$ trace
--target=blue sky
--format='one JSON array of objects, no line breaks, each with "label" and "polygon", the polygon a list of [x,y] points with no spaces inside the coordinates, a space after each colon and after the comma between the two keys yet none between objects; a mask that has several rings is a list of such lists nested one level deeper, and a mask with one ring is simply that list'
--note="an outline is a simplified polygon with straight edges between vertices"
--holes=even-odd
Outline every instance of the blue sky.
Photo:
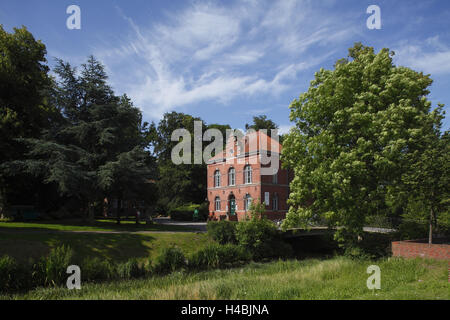
[{"label": "blue sky", "polygon": [[[0,22],[9,32],[14,27],[24,25],[47,46],[49,65],[53,64],[54,56],[78,65],[83,63],[88,55],[93,54],[105,65],[116,94],[127,93],[143,112],[145,120],[158,121],[164,112],[173,110],[199,116],[208,123],[230,124],[233,128],[242,128],[256,115],[265,114],[276,122],[284,132],[290,127],[288,106],[301,92],[305,92],[319,67],[331,68],[336,60],[347,55],[347,49],[358,40],[377,49],[387,47],[396,52],[395,63],[431,74],[434,81],[429,98],[435,107],[438,102],[446,104],[446,110],[449,114],[450,93],[450,2],[446,0],[422,1],[307,0],[233,1],[156,1],[140,0],[126,1],[112,0],[78,1],[48,0],[32,1],[3,0],[0,4]],[[81,9],[81,30],[66,29],[66,7],[76,3]],[[381,10],[382,30],[369,30],[366,25],[368,5],[377,4]],[[450,128],[450,119],[447,114],[443,129]]]}]

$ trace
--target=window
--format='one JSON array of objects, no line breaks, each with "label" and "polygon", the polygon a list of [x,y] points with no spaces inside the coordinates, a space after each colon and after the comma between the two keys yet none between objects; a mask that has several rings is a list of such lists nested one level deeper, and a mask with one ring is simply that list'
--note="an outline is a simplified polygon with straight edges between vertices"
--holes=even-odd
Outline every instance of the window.
[{"label": "window", "polygon": [[214,174],[214,186],[216,187],[220,187],[220,177],[221,179],[220,171],[218,170],[216,170]]},{"label": "window", "polygon": [[246,165],[244,169],[244,182],[245,184],[249,184],[252,183],[252,169],[250,165]]},{"label": "window", "polygon": [[250,195],[248,194],[247,193],[244,199],[244,210],[246,211],[250,210],[251,205],[252,203],[252,199]]},{"label": "window", "polygon": [[272,207],[273,211],[278,211],[278,195],[275,193],[272,200]]},{"label": "window", "polygon": [[217,196],[215,199],[215,209],[216,211],[220,211],[221,209],[221,204],[220,197]]},{"label": "window", "polygon": [[272,182],[273,184],[277,184],[278,182],[278,176],[276,172],[273,176],[272,174]]},{"label": "window", "polygon": [[235,185],[235,170],[234,168],[230,168],[228,174],[228,185],[233,186]]}]

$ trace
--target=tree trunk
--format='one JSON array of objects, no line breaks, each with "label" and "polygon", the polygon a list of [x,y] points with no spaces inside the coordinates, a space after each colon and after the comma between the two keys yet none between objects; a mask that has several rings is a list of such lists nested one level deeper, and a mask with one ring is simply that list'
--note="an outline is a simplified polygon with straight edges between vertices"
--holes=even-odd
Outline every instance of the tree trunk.
[{"label": "tree trunk", "polygon": [[117,200],[118,205],[117,206],[117,224],[120,224],[121,217],[122,205],[122,200],[121,198]]},{"label": "tree trunk", "polygon": [[433,226],[432,228],[433,220],[433,210],[431,207],[430,211],[429,228],[429,235],[428,244],[431,245],[432,243],[432,238]]}]

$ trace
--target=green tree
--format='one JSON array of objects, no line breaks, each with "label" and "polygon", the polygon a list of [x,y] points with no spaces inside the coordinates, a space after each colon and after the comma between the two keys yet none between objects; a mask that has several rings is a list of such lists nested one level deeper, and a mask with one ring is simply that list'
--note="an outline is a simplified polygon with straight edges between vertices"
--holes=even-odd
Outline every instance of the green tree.
[{"label": "green tree", "polygon": [[386,201],[387,190],[401,183],[402,175],[412,163],[409,155],[422,149],[421,138],[432,134],[436,123],[435,113],[430,112],[431,103],[427,100],[428,88],[432,82],[429,76],[404,67],[394,66],[392,60],[393,52],[383,48],[377,55],[372,48],[358,43],[349,50],[349,58],[337,61],[333,70],[319,69],[308,90],[292,102],[290,119],[297,125],[287,136],[282,153],[283,164],[293,169],[294,173],[289,200],[290,208],[283,226],[304,225],[324,218],[331,226],[340,227],[334,236],[340,241],[355,242],[361,234],[367,215],[387,214],[390,210]]},{"label": "green tree", "polygon": [[[35,190],[40,189],[38,182],[29,177],[31,176],[10,170],[4,165],[8,162],[21,158],[26,150],[25,145],[18,140],[25,138],[34,138],[39,137],[43,129],[48,129],[53,121],[58,119],[59,113],[52,103],[51,97],[52,81],[48,74],[49,69],[46,64],[45,56],[46,52],[45,45],[34,39],[33,35],[24,27],[20,28],[14,28],[14,32],[8,34],[0,24],[0,155],[0,213],[2,207],[16,199],[23,203],[25,190],[28,185]],[[27,196],[28,199],[33,198],[32,194]]]},{"label": "green tree", "polygon": [[450,140],[448,131],[441,135],[441,122],[444,116],[441,112],[443,106],[441,105],[433,113],[435,118],[434,122],[438,124],[434,128],[434,132],[428,135],[420,137],[421,149],[408,154],[411,165],[406,170],[402,176],[401,183],[394,187],[389,188],[390,203],[395,207],[402,203],[405,208],[402,216],[404,220],[403,225],[409,225],[418,226],[428,224],[428,235],[429,243],[432,244],[433,234],[434,231],[439,231],[443,233],[448,233],[450,221],[450,212],[449,208],[450,200]]},{"label": "green tree", "polygon": [[107,76],[102,65],[91,56],[83,67],[80,75],[68,63],[58,60],[55,72],[58,76],[56,100],[65,117],[64,122],[48,131],[39,139],[26,139],[30,146],[29,159],[16,163],[27,171],[39,176],[47,183],[54,183],[62,194],[77,199],[86,215],[93,219],[94,205],[101,203],[105,196],[122,200],[132,200],[138,197],[139,192],[153,175],[152,166],[154,162],[146,149],[146,136],[149,130],[147,122],[143,124],[141,112],[134,106],[126,95],[117,98],[107,83]]},{"label": "green tree", "polygon": [[[183,204],[192,203],[202,203],[206,197],[206,164],[193,164],[193,151],[191,164],[183,164],[177,165],[172,162],[171,155],[172,149],[177,145],[178,141],[171,141],[172,133],[177,129],[185,128],[191,135],[191,141],[193,141],[194,131],[194,121],[202,121],[201,119],[184,113],[170,112],[172,113],[165,113],[163,117],[160,121],[156,129],[156,138],[153,144],[158,166],[158,177],[157,182],[159,198],[158,203],[161,211],[167,211]],[[202,122],[203,131],[206,125]]]},{"label": "green tree", "polygon": [[254,116],[253,119],[253,124],[245,124],[245,128],[246,130],[253,129],[256,131],[263,129],[269,130],[268,131],[269,136],[271,132],[270,130],[273,129],[277,129],[279,128],[277,124],[272,121],[273,120],[268,119],[266,115],[263,115],[259,116]]}]

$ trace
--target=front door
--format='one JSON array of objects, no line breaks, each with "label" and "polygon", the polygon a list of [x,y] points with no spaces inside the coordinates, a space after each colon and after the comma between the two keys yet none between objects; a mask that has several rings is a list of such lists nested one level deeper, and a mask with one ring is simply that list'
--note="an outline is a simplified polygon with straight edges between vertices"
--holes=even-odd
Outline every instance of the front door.
[{"label": "front door", "polygon": [[235,215],[236,208],[236,204],[235,199],[234,197],[230,199],[230,215],[233,215],[231,216]]}]

